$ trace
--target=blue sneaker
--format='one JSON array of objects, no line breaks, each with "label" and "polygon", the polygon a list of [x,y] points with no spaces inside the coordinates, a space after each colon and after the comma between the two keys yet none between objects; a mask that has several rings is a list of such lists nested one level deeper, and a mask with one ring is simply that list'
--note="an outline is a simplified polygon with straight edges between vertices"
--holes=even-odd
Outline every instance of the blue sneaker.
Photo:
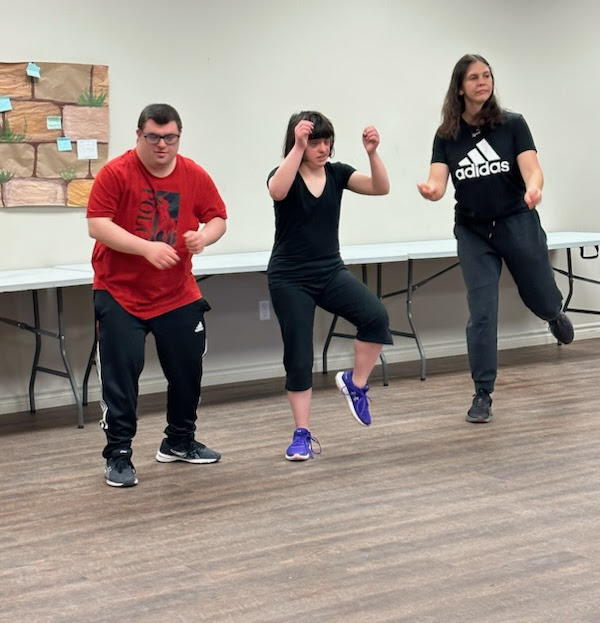
[{"label": "blue sneaker", "polygon": [[371,425],[371,418],[369,410],[369,404],[370,400],[367,395],[370,388],[368,384],[361,388],[356,387],[352,381],[352,370],[348,371],[338,372],[336,376],[336,384],[347,401],[352,414],[358,422],[365,426]]},{"label": "blue sneaker", "polygon": [[[304,428],[297,428],[294,432],[293,439],[285,454],[285,459],[292,461],[302,461],[314,458],[314,454],[320,454],[321,450],[320,443],[316,438],[312,436],[309,430]],[[318,446],[318,451],[313,451],[312,442],[315,442]]]}]

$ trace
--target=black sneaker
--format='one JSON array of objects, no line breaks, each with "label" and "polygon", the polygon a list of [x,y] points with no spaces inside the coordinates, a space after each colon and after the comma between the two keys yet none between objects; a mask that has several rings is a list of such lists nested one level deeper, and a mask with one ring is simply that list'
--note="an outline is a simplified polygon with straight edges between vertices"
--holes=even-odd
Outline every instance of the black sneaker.
[{"label": "black sneaker", "polygon": [[107,459],[105,475],[107,484],[114,487],[131,487],[137,484],[138,480],[136,476],[136,471],[131,461],[132,452],[131,448],[114,450],[111,457]]},{"label": "black sneaker", "polygon": [[574,329],[572,323],[565,313],[561,312],[555,319],[549,322],[549,329],[558,342],[566,345],[571,343],[574,338]]},{"label": "black sneaker", "polygon": [[156,460],[165,463],[179,461],[198,464],[211,463],[219,462],[221,454],[209,448],[200,442],[193,440],[187,446],[174,448],[170,446],[167,439],[164,439],[156,455]]},{"label": "black sneaker", "polygon": [[473,402],[471,407],[468,411],[466,418],[466,421],[473,423],[485,423],[489,422],[493,414],[491,409],[492,399],[489,393],[484,389],[480,388],[473,397]]}]

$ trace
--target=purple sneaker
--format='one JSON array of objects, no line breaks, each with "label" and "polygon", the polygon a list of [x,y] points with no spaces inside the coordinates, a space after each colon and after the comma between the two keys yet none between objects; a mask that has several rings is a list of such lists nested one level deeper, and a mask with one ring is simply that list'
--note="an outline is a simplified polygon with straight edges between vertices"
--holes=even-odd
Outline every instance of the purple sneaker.
[{"label": "purple sneaker", "polygon": [[[313,458],[315,453],[320,454],[321,450],[319,441],[314,437],[313,437],[308,429],[304,428],[295,429],[292,442],[286,451],[285,458],[291,461],[304,461]],[[313,451],[312,446],[312,442],[315,442],[318,446],[318,451]]]},{"label": "purple sneaker", "polygon": [[338,372],[336,376],[336,384],[347,401],[352,414],[358,422],[365,426],[371,425],[371,416],[369,410],[369,404],[370,400],[367,394],[370,388],[368,384],[361,388],[356,387],[352,381],[352,370],[348,371]]}]

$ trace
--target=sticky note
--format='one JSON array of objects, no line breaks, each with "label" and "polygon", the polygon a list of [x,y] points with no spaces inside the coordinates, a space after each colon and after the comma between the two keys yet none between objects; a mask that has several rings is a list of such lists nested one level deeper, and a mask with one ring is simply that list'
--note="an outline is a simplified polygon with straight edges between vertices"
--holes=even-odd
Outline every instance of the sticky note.
[{"label": "sticky note", "polygon": [[63,128],[62,127],[62,118],[59,116],[50,116],[48,117],[47,118],[47,129],[51,130],[55,130]]},{"label": "sticky note", "polygon": [[56,139],[57,146],[58,152],[72,151],[72,143],[69,137],[60,137]]},{"label": "sticky note", "polygon": [[77,141],[77,149],[78,159],[98,159],[97,139],[82,139]]},{"label": "sticky note", "polygon": [[5,96],[0,96],[0,112],[4,112],[12,110],[12,104],[10,98]]},{"label": "sticky note", "polygon": [[41,76],[40,71],[40,67],[34,63],[33,62],[29,62],[26,70],[26,74],[31,77],[40,78]]}]

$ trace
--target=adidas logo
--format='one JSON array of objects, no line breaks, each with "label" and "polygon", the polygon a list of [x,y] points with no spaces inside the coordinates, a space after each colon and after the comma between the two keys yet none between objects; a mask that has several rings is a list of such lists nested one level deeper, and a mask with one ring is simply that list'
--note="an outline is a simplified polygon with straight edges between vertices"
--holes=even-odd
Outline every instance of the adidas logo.
[{"label": "adidas logo", "polygon": [[198,333],[204,330],[204,326],[202,321],[199,321],[199,322],[195,329],[194,330],[195,333]]},{"label": "adidas logo", "polygon": [[456,172],[456,178],[462,180],[476,178],[510,171],[510,166],[508,161],[502,161],[500,157],[491,146],[486,139],[481,139],[473,149],[468,152],[466,157],[459,162],[459,168]]}]

